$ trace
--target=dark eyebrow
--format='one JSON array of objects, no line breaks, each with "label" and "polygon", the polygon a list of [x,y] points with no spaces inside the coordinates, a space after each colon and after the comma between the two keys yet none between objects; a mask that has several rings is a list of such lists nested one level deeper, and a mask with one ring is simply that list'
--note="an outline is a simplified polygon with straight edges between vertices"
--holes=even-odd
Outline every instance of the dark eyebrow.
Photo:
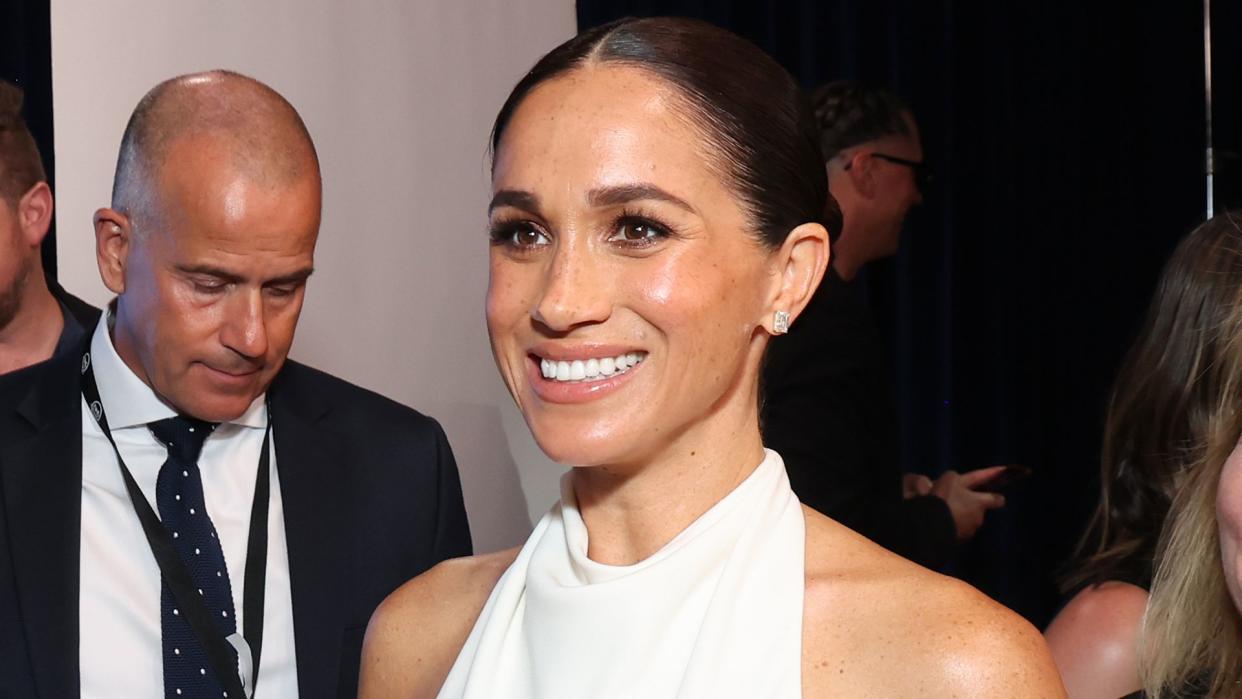
[{"label": "dark eyebrow", "polygon": [[[595,207],[603,207],[614,206],[641,200],[650,200],[666,202],[692,213],[698,213],[692,206],[680,198],[654,185],[643,183],[621,185],[598,188],[590,191],[587,196],[588,205]],[[538,197],[529,192],[518,190],[501,190],[494,195],[488,209],[489,214],[495,209],[502,206],[508,206],[525,210],[537,214],[539,210]]]},{"label": "dark eyebrow", "polygon": [[493,197],[488,208],[489,215],[496,208],[506,206],[525,210],[532,213],[538,213],[539,206],[537,197],[529,192],[518,190],[500,190]]},{"label": "dark eyebrow", "polygon": [[691,213],[698,213],[692,206],[680,198],[654,185],[643,183],[629,184],[599,188],[590,191],[587,198],[589,205],[597,207],[614,206],[640,200],[650,200],[666,202]]},{"label": "dark eyebrow", "polygon": [[264,285],[274,286],[293,284],[300,284],[306,281],[314,272],[313,268],[304,268],[283,276],[267,280]]}]

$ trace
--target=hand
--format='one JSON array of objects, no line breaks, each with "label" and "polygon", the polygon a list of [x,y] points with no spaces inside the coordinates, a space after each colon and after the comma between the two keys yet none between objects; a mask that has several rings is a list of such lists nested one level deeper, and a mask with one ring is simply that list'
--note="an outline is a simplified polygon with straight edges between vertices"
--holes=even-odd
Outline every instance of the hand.
[{"label": "hand", "polygon": [[954,471],[946,471],[933,483],[931,493],[943,499],[949,507],[955,523],[958,540],[963,541],[972,538],[983,523],[987,510],[1003,507],[1005,503],[1004,497],[995,493],[979,492],[972,489],[996,477],[1004,470],[1006,466],[994,466],[961,474]]},{"label": "hand", "polygon": [[915,497],[927,495],[932,492],[933,484],[932,480],[928,477],[922,474],[917,474],[911,473],[903,475],[903,499],[910,499]]}]

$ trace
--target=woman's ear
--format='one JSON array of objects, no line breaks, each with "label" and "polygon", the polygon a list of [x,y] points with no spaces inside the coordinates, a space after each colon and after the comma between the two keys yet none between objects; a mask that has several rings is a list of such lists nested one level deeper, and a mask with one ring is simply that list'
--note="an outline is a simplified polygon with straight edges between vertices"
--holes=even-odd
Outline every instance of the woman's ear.
[{"label": "woman's ear", "polygon": [[[830,257],[830,245],[826,229],[820,223],[805,223],[792,230],[779,249],[772,253],[772,260],[774,273],[769,298],[761,324],[771,335],[783,334],[791,323],[799,316],[817,289],[825,273]],[[788,314],[782,318],[778,317],[778,313]]]}]

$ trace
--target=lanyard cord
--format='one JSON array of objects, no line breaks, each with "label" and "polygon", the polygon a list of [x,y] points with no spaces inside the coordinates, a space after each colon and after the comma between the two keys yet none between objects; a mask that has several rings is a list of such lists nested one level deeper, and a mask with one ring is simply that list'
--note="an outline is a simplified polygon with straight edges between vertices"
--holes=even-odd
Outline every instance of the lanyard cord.
[{"label": "lanyard cord", "polygon": [[236,649],[220,632],[194,585],[191,575],[174,547],[171,537],[134,480],[111,434],[96,383],[90,355],[88,350],[82,357],[82,393],[93,416],[113,448],[131,502],[163,578],[186,615],[189,625],[202,644],[212,668],[226,689],[238,697],[252,696],[257,680],[262,645],[267,549],[267,528],[269,508],[271,409],[268,405],[268,419],[260,456],[250,520],[243,593],[244,639],[252,653],[250,693],[245,693],[245,685],[234,654]]}]

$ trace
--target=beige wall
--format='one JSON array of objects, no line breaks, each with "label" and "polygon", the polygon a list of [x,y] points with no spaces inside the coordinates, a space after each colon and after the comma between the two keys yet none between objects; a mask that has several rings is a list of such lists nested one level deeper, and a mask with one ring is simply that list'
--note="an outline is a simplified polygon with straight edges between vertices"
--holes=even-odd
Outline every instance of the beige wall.
[{"label": "beige wall", "polygon": [[160,80],[185,72],[220,67],[251,74],[278,89],[299,109],[319,147],[324,173],[324,216],[313,278],[292,355],[432,415],[443,423],[458,459],[478,552],[520,543],[537,517],[555,500],[559,468],[547,462],[535,446],[497,376],[487,344],[483,313],[486,273],[487,138],[492,119],[511,86],[541,54],[574,33],[573,0],[429,0],[346,2],[342,0],[109,0],[53,0],[52,21],[60,279],[71,290],[100,305],[108,299],[93,260],[91,214],[108,202],[118,142],[131,109],[144,92]]}]

